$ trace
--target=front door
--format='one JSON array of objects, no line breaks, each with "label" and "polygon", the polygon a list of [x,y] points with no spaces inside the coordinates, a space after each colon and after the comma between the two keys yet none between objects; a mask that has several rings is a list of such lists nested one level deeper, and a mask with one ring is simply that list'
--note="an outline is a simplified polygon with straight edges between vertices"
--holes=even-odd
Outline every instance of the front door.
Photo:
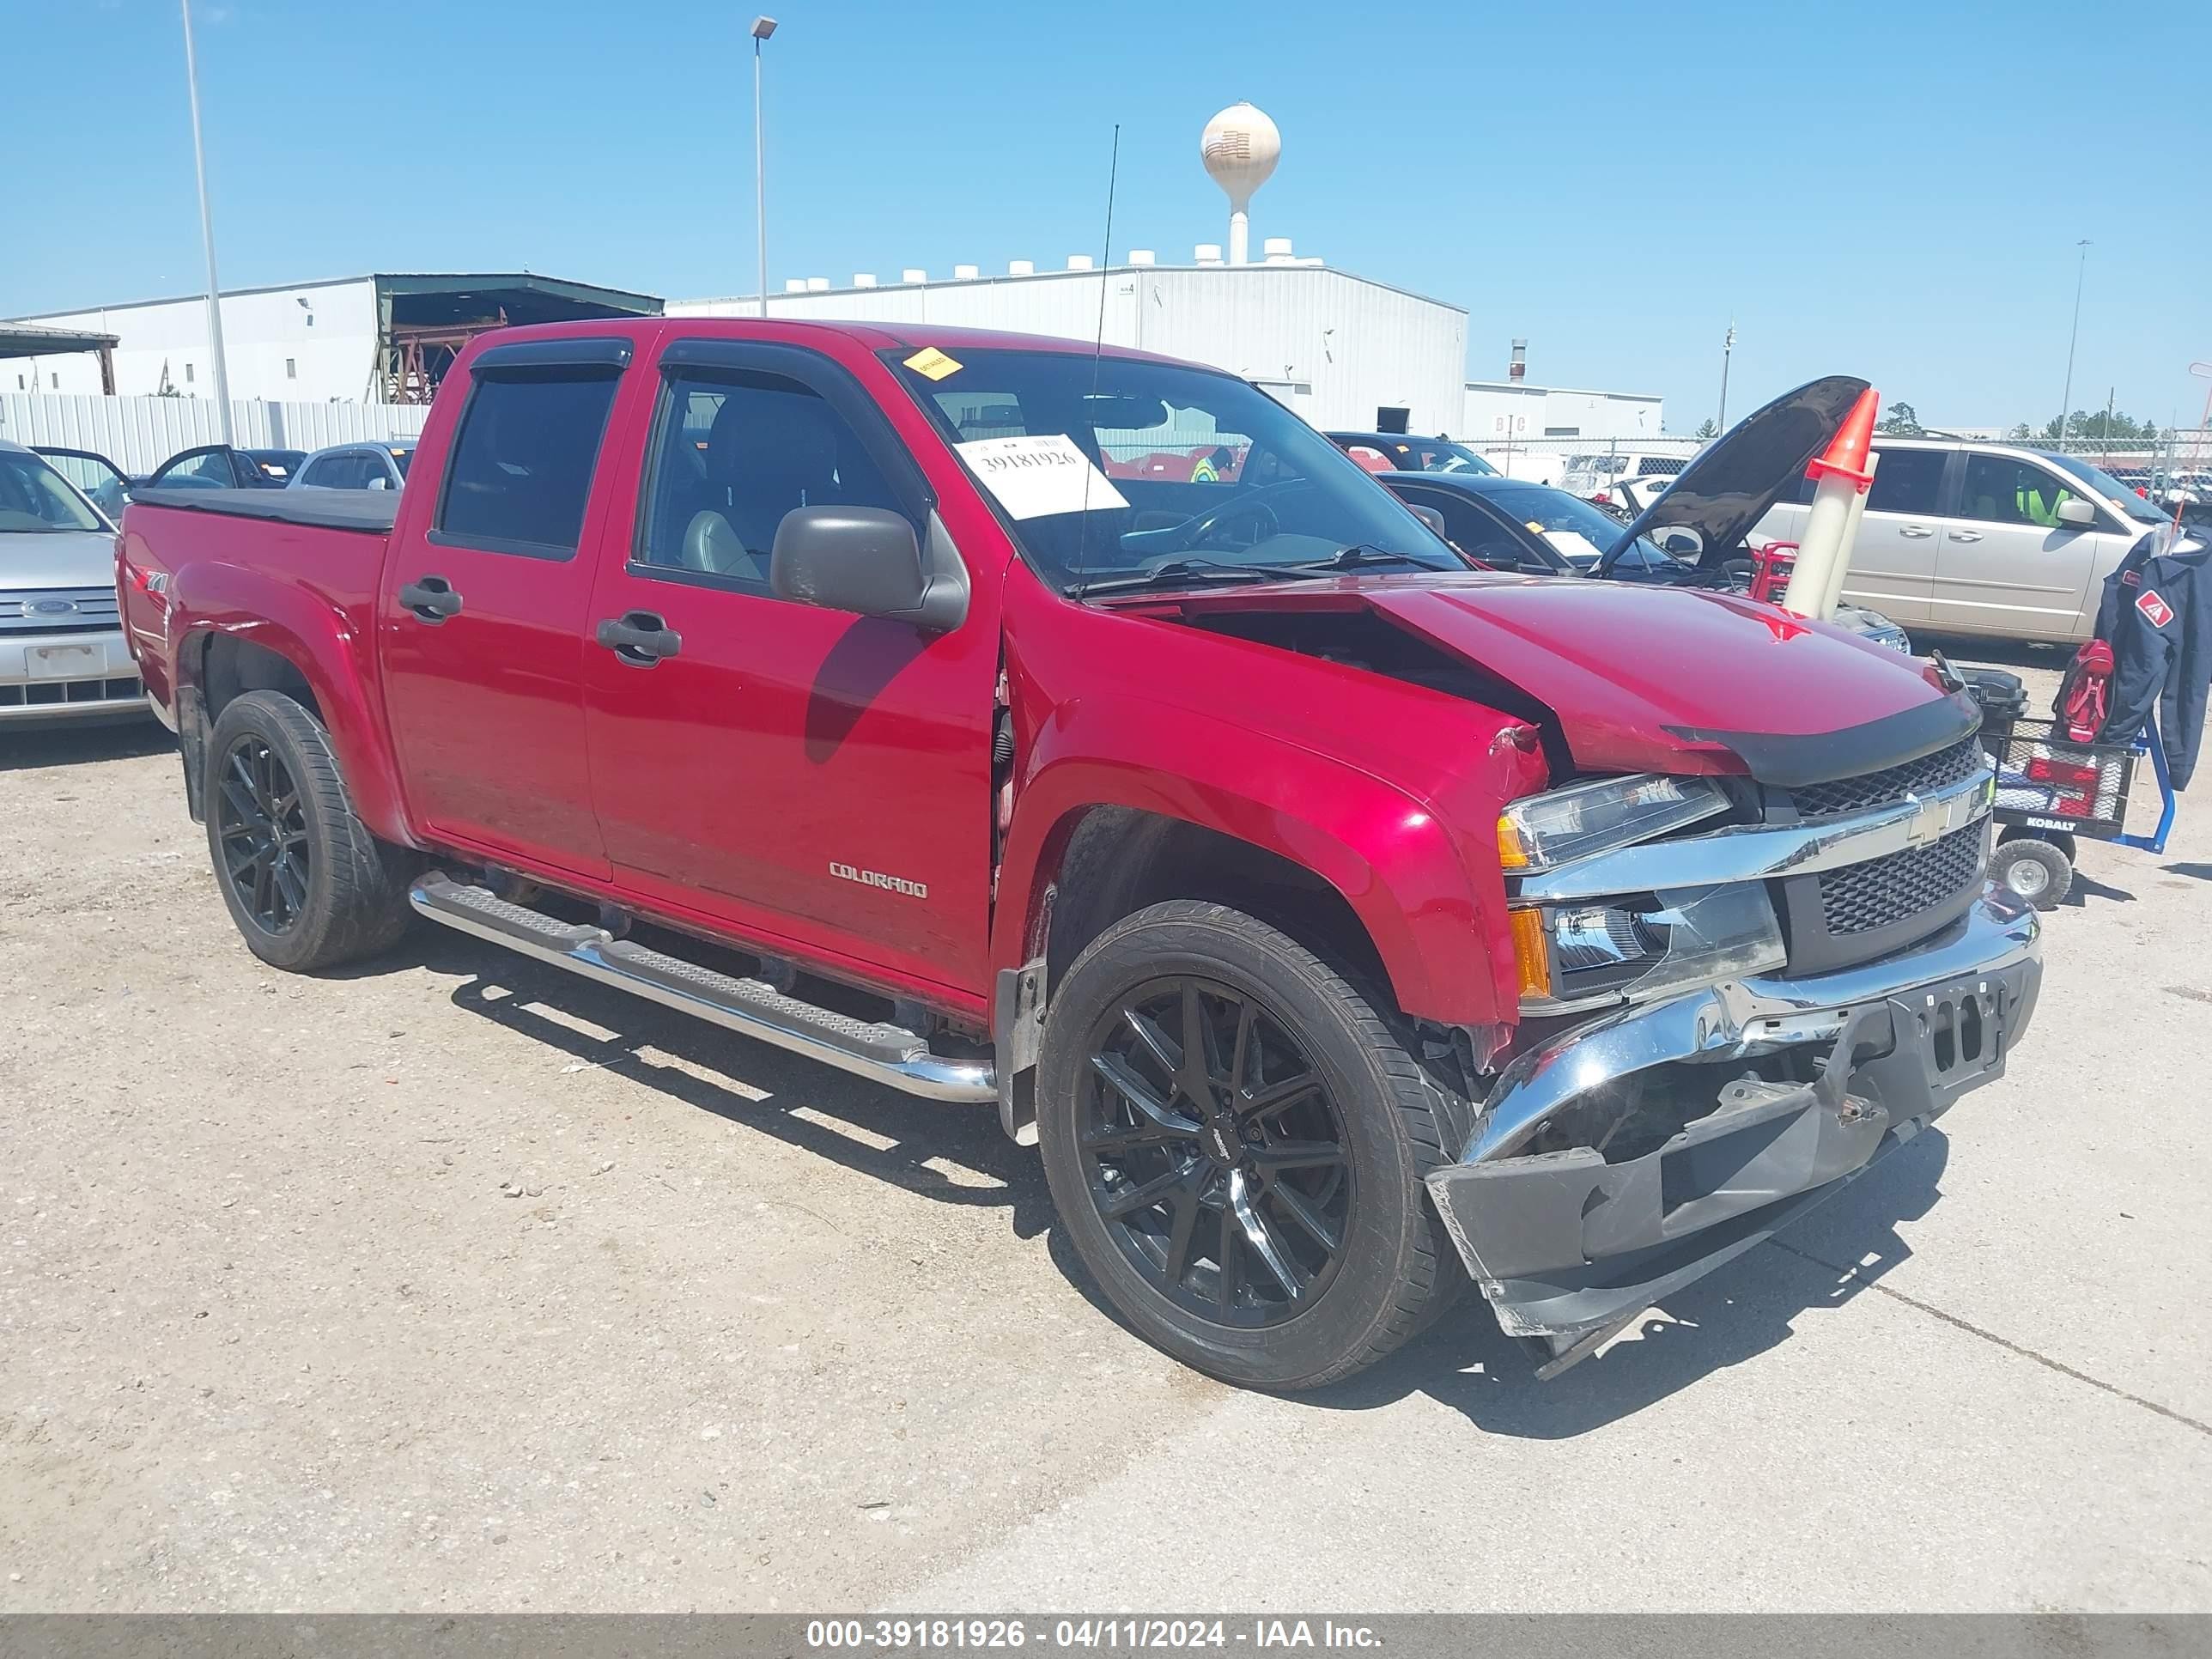
[{"label": "front door", "polygon": [[2029,459],[1972,452],[1965,457],[1963,484],[1956,513],[1947,520],[1938,558],[1932,625],[2031,640],[2064,641],[2080,635],[2085,595],[2100,546],[2100,532],[2063,524],[2057,516],[2057,506],[2076,495],[2058,473]]},{"label": "front door", "polygon": [[991,847],[990,751],[999,650],[995,608],[978,602],[969,623],[949,635],[782,600],[769,592],[770,553],[783,515],[803,506],[866,506],[902,513],[926,536],[935,520],[928,486],[851,370],[811,349],[764,343],[673,338],[658,364],[657,415],[636,503],[613,510],[629,557],[605,559],[586,633],[610,623],[606,642],[586,645],[587,733],[599,817],[617,879],[643,902],[691,913],[772,947],[787,939],[809,955],[847,957],[973,994],[986,985]]},{"label": "front door", "polygon": [[593,876],[608,872],[586,771],[581,670],[605,492],[592,493],[595,466],[631,347],[622,340],[537,341],[489,349],[478,356],[436,498],[426,505],[409,492],[388,553],[378,616],[386,696],[406,798],[433,836],[461,847]]}]

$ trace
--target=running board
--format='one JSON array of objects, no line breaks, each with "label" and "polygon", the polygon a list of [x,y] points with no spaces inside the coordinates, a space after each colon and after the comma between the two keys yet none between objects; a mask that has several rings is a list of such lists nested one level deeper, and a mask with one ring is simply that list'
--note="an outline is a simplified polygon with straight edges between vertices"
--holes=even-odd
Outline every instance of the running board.
[{"label": "running board", "polygon": [[891,1024],[863,1022],[783,994],[759,979],[735,978],[620,939],[599,926],[568,923],[433,872],[416,880],[408,896],[414,908],[434,921],[641,996],[761,1041],[917,1096],[944,1101],[982,1103],[997,1099],[994,1070],[988,1062],[959,1060],[933,1054],[921,1034]]}]

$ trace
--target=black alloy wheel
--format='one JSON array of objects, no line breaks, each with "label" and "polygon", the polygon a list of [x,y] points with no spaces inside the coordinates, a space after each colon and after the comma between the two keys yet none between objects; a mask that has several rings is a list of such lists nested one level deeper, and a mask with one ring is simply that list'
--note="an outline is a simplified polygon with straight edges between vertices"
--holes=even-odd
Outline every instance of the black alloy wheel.
[{"label": "black alloy wheel", "polygon": [[268,742],[251,732],[239,736],[226,752],[218,775],[214,805],[223,875],[242,910],[262,931],[276,936],[289,932],[307,906],[311,872],[308,830],[303,801],[296,781]]},{"label": "black alloy wheel", "polygon": [[1146,1281],[1186,1311],[1213,1323],[1255,1329],[1279,1326],[1309,1311],[1328,1287],[1341,1263],[1355,1190],[1343,1115],[1316,1063],[1282,1017],[1249,994],[1214,979],[1179,974],[1142,981],[1111,1004],[1091,1027],[1076,1137],[1091,1199],[1109,1236]]}]

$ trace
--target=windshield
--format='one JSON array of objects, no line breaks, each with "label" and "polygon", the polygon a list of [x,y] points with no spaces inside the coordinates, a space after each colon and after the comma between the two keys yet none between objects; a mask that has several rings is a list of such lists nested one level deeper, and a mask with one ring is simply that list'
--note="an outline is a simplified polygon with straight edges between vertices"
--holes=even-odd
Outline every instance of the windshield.
[{"label": "windshield", "polygon": [[74,532],[101,532],[108,528],[88,504],[40,457],[21,450],[0,450],[0,533],[45,533]]},{"label": "windshield", "polygon": [[2168,515],[2151,501],[2141,496],[2105,471],[2076,458],[2054,453],[2046,455],[2046,459],[2088,485],[2134,520],[2148,524],[2163,522]]},{"label": "windshield", "polygon": [[1175,365],[1068,353],[988,349],[945,351],[894,349],[885,358],[1000,510],[1034,568],[1064,589],[1127,578],[1248,579],[1257,574],[1312,574],[1307,567],[1360,548],[1359,563],[1443,570],[1465,568],[1423,524],[1324,435],[1253,386],[1229,375]]},{"label": "windshield", "polygon": [[[1561,489],[1533,485],[1490,490],[1486,497],[1498,509],[1520,521],[1570,560],[1595,561],[1620,539],[1626,526],[1598,507]],[[1672,557],[1644,538],[1639,538],[1631,550],[1642,556],[1642,562],[1656,569],[1672,562]]]},{"label": "windshield", "polygon": [[1401,470],[1498,477],[1497,469],[1482,458],[1461,445],[1441,440],[1410,438],[1395,441],[1391,446]]}]

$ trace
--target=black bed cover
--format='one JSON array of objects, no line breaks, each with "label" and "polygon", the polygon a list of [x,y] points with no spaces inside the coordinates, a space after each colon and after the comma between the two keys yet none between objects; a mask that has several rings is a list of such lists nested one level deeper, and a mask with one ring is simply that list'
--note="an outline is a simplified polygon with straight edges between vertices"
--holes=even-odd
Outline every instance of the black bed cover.
[{"label": "black bed cover", "polygon": [[218,488],[166,488],[134,490],[130,503],[203,512],[319,527],[381,534],[389,532],[394,524],[399,500],[398,492],[359,489]]}]

